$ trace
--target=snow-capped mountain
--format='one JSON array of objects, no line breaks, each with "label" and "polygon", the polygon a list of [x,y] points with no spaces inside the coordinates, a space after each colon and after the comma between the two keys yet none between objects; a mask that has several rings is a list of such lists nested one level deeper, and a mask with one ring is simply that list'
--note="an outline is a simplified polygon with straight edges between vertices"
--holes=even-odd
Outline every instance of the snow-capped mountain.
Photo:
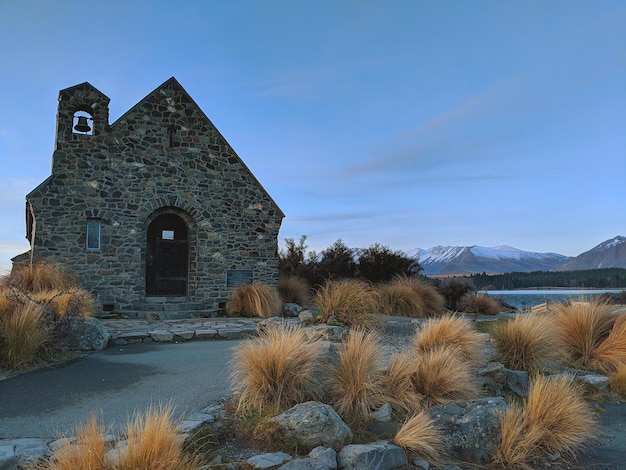
[{"label": "snow-capped mountain", "polygon": [[504,245],[495,247],[484,247],[475,245],[470,247],[454,246],[437,246],[427,250],[417,248],[406,253],[410,256],[418,256],[419,262],[423,269],[422,273],[426,275],[447,274],[461,274],[485,272],[490,273],[546,271],[554,270],[558,266],[571,259],[563,255],[555,253],[542,253],[528,252]]},{"label": "snow-capped mountain", "polygon": [[564,271],[611,268],[626,268],[626,237],[618,236],[601,243],[588,251],[583,253],[576,257],[567,261],[558,267],[557,270]]}]

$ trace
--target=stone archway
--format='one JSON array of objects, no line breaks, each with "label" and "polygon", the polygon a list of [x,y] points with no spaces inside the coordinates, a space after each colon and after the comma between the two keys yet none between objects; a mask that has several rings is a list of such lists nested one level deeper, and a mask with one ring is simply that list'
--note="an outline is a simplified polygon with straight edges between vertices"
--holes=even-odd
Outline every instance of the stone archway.
[{"label": "stone archway", "polygon": [[188,227],[184,220],[175,214],[166,213],[156,217],[149,225],[147,231],[146,258],[146,296],[187,296],[189,273],[189,232]]}]

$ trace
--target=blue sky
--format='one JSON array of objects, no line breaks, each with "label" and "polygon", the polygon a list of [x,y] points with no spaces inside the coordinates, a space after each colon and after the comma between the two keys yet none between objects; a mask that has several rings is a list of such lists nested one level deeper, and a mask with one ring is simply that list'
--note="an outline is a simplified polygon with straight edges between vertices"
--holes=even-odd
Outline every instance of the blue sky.
[{"label": "blue sky", "polygon": [[88,81],[110,98],[111,123],[169,77],[176,76],[286,213],[279,240],[307,235],[310,248],[319,251],[340,238],[350,247],[365,247],[378,242],[395,249],[429,248],[436,245],[510,245],[523,250],[576,255],[615,235],[626,235],[626,2],[605,0],[381,1],[354,0],[314,1],[64,1],[0,0],[0,183],[0,272],[8,268],[11,257],[29,249],[24,237],[24,196],[50,174],[58,90]]}]

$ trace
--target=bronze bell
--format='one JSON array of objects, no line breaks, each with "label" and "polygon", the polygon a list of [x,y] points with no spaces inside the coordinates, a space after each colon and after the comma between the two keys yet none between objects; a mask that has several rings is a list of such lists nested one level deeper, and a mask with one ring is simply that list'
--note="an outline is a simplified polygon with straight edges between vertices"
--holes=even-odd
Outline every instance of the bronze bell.
[{"label": "bronze bell", "polygon": [[91,131],[91,127],[88,124],[87,117],[83,116],[78,116],[78,121],[74,128],[76,131],[86,133],[90,131]]}]

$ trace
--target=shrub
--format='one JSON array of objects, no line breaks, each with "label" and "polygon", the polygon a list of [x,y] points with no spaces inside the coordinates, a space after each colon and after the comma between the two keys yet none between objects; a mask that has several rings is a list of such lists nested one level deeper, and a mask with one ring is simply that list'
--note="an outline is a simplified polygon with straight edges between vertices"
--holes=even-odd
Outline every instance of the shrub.
[{"label": "shrub", "polygon": [[281,275],[279,278],[279,284],[278,288],[281,301],[285,303],[294,303],[303,306],[308,304],[311,299],[311,294],[310,287],[304,279],[296,276],[285,276]]},{"label": "shrub", "polygon": [[386,401],[390,403],[393,409],[408,413],[414,413],[424,409],[423,396],[417,393],[412,382],[412,376],[415,370],[415,358],[407,352],[392,354],[387,368],[385,372],[385,385]]},{"label": "shrub", "polygon": [[60,445],[55,451],[53,457],[41,466],[45,470],[103,470],[111,467],[106,463],[106,454],[104,436],[104,432],[99,426],[96,417],[91,417],[87,422],[77,427],[76,432],[77,438],[75,443],[63,437]]},{"label": "shrub", "polygon": [[458,358],[458,350],[452,347],[443,347],[427,351],[419,355],[411,375],[411,379],[414,390],[423,397],[425,405],[429,406],[459,400],[480,397],[480,388],[474,378],[467,364]]},{"label": "shrub", "polygon": [[389,315],[395,315],[407,317],[424,317],[424,303],[421,297],[407,284],[400,282],[395,281],[378,287],[377,292],[379,307],[380,312]]},{"label": "shrub", "polygon": [[377,243],[365,249],[358,250],[358,275],[363,279],[373,283],[387,282],[391,280],[396,276],[401,275],[410,276],[419,272],[421,268],[416,257],[409,257],[402,251],[393,251],[388,247]]},{"label": "shrub", "polygon": [[438,288],[439,292],[444,296],[446,308],[453,311],[457,311],[457,305],[459,301],[466,293],[475,291],[476,289],[471,280],[464,278],[456,279],[458,278],[446,278],[441,281]]},{"label": "shrub", "polygon": [[594,368],[600,369],[606,372],[615,372],[624,364],[626,364],[626,314],[620,314],[617,318],[613,326],[606,339],[595,348],[592,353],[593,357],[591,363]]},{"label": "shrub", "polygon": [[44,321],[44,311],[43,307],[33,302],[27,302],[16,306],[12,312],[0,316],[0,366],[8,370],[21,369],[32,365],[38,361],[51,340],[51,329]]},{"label": "shrub", "polygon": [[239,286],[232,291],[231,298],[227,303],[226,310],[229,315],[256,316],[266,318],[280,315],[282,306],[279,296],[273,288],[264,284],[258,283]]},{"label": "shrub", "polygon": [[331,382],[329,387],[330,403],[341,417],[351,421],[367,417],[371,411],[383,405],[385,397],[384,380],[381,353],[382,349],[378,334],[372,331],[368,332],[361,329],[354,329],[340,349],[338,363],[332,367],[330,372]]},{"label": "shrub", "polygon": [[619,366],[616,372],[612,373],[609,377],[608,382],[610,389],[621,396],[626,398],[626,363]]},{"label": "shrub", "polygon": [[469,292],[464,295],[460,299],[457,306],[459,310],[466,313],[488,315],[496,315],[500,313],[502,308],[500,303],[486,294]]},{"label": "shrub", "polygon": [[526,371],[533,374],[553,362],[559,361],[562,357],[561,350],[562,346],[557,329],[550,317],[539,315],[527,314],[529,315],[519,315],[511,319],[495,322],[491,330],[491,335],[495,342],[495,346],[500,356],[502,363],[509,369]]},{"label": "shrub", "polygon": [[483,339],[483,335],[474,329],[471,323],[464,318],[452,315],[445,315],[439,318],[426,321],[416,333],[414,339],[414,344],[418,352],[421,353],[443,349],[454,351],[459,359],[470,364],[477,364],[481,362],[483,358],[482,346]]},{"label": "shrub", "polygon": [[403,424],[397,433],[393,440],[395,444],[405,449],[406,452],[413,457],[424,458],[432,461],[437,459],[441,451],[443,443],[440,432],[425,410],[414,415]]},{"label": "shrub", "polygon": [[319,307],[321,316],[321,321],[325,323],[331,323],[336,322],[347,326],[366,327],[372,326],[376,320],[375,313],[376,305],[375,293],[371,287],[365,282],[353,279],[346,279],[337,281],[327,281],[325,285],[318,291],[315,297],[315,303]]},{"label": "shrub", "polygon": [[321,349],[319,342],[310,342],[302,329],[285,326],[278,326],[267,329],[257,337],[244,341],[236,347],[231,364],[232,368],[231,380],[237,396],[237,411],[241,413],[272,411],[282,410],[308,399],[317,399],[322,395],[319,386],[313,376],[315,361]]},{"label": "shrub", "polygon": [[614,324],[615,316],[610,313],[607,304],[597,301],[592,302],[558,303],[552,308],[555,324],[559,327],[561,338],[564,342],[567,358],[577,366],[582,367],[592,367],[594,360],[594,352],[598,347],[608,336]]},{"label": "shrub", "polygon": [[573,455],[587,441],[593,438],[597,429],[597,424],[592,411],[585,402],[582,389],[576,385],[573,378],[568,376],[562,376],[551,379],[543,376],[536,376],[531,384],[524,412],[527,429],[532,431],[532,435],[537,437],[537,445],[546,451],[552,453],[560,453],[564,455]]},{"label": "shrub", "polygon": [[198,464],[191,458],[183,453],[183,443],[177,431],[177,425],[173,419],[173,408],[168,406],[159,409],[151,408],[144,414],[136,414],[132,422],[127,425],[127,444],[120,453],[114,468],[118,470],[134,470],[138,469],[153,470],[190,470],[198,468]]},{"label": "shrub", "polygon": [[36,293],[41,291],[60,290],[67,290],[78,286],[76,279],[69,273],[55,264],[41,261],[31,266],[14,266],[9,276],[9,283],[14,286],[24,291]]}]

